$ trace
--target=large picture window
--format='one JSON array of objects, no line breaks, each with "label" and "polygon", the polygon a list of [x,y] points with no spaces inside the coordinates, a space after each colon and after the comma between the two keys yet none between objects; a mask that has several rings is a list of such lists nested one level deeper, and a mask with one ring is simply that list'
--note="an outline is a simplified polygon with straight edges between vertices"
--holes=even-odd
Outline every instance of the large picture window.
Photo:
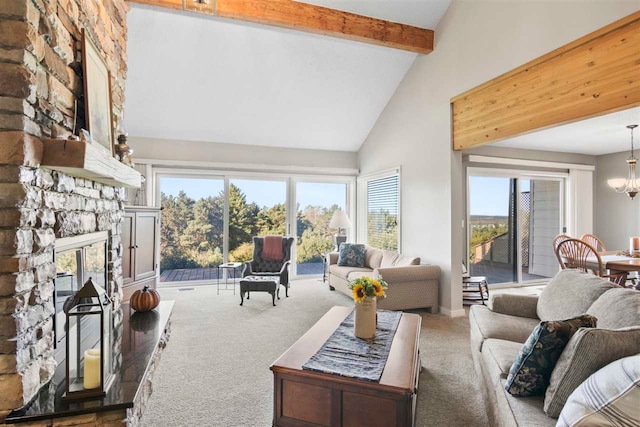
[{"label": "large picture window", "polygon": [[299,176],[293,177],[264,173],[229,174],[222,172],[217,176],[204,171],[155,169],[155,199],[161,203],[160,283],[165,284],[191,282],[195,283],[216,282],[230,272],[217,266],[226,262],[239,263],[235,271],[235,277],[239,277],[244,263],[253,257],[252,237],[270,235],[297,236],[297,242],[292,251],[291,276],[323,275],[323,255],[334,248],[333,236],[337,231],[329,227],[330,218],[338,208],[349,212],[354,210],[350,196],[355,178]]},{"label": "large picture window", "polygon": [[366,203],[366,218],[361,218],[366,225],[366,230],[361,231],[365,238],[368,245],[376,248],[395,251],[400,251],[400,177],[399,170],[394,170],[371,177],[362,179],[360,188],[366,195],[362,201]]}]

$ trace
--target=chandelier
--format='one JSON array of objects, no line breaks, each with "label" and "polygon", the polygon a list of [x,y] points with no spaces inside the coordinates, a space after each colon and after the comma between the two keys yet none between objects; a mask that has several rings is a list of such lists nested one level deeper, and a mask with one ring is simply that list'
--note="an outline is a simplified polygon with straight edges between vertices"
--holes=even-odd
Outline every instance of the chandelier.
[{"label": "chandelier", "polygon": [[626,161],[628,165],[628,175],[627,179],[621,178],[611,179],[607,181],[608,185],[614,189],[617,193],[627,193],[632,200],[640,191],[640,180],[636,175],[636,168],[637,160],[634,155],[634,129],[639,126],[636,124],[632,125],[628,125],[627,128],[630,129],[631,135],[631,156]]}]

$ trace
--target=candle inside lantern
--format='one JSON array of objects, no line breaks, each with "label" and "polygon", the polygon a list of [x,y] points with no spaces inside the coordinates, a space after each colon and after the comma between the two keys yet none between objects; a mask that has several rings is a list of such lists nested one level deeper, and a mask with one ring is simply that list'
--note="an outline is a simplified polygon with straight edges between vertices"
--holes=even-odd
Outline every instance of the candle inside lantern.
[{"label": "candle inside lantern", "polygon": [[640,250],[640,237],[631,237],[630,240],[630,252],[639,252]]},{"label": "candle inside lantern", "polygon": [[83,384],[85,389],[93,389],[99,387],[101,382],[101,364],[100,349],[91,349],[84,352],[84,380]]}]

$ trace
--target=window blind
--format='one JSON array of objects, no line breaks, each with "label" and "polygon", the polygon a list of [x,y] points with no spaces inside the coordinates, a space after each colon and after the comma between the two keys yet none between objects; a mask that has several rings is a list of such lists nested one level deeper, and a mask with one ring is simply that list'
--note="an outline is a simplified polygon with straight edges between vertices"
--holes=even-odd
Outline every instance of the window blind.
[{"label": "window blind", "polygon": [[381,249],[397,251],[399,238],[399,177],[398,174],[371,180],[367,182],[367,241],[370,246]]}]

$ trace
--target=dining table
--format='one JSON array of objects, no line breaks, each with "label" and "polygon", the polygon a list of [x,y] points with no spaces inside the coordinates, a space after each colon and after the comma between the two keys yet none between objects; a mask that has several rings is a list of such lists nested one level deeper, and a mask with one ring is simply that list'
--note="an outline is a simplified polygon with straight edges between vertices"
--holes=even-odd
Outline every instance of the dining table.
[{"label": "dining table", "polygon": [[[605,251],[601,252],[598,252],[604,265],[605,269],[609,270],[611,274],[621,274],[628,278],[629,273],[640,272],[640,258],[631,257],[621,253],[624,251]],[[597,270],[598,266],[597,260],[594,256],[586,259],[590,268]],[[636,281],[635,285],[631,286],[640,291],[640,281]]]}]

